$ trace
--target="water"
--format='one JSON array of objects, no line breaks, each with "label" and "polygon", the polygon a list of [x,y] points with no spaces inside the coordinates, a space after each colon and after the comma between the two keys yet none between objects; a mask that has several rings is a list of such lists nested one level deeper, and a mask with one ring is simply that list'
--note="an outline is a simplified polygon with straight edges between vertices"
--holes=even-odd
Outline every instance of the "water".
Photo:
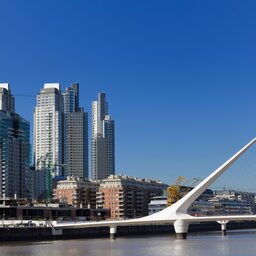
[{"label": "water", "polygon": [[229,233],[226,237],[222,237],[219,233],[214,233],[195,235],[189,235],[187,240],[175,240],[173,236],[157,236],[143,237],[119,238],[115,240],[103,239],[94,239],[66,240],[42,242],[22,242],[0,243],[0,256],[84,256],[155,256],[190,256],[188,255],[195,256],[223,256],[256,256],[256,231],[229,231]]}]

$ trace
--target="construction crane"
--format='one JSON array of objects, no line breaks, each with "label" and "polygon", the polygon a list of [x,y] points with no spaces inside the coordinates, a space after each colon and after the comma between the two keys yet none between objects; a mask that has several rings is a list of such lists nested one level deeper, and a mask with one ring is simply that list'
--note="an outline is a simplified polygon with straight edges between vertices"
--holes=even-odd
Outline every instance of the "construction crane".
[{"label": "construction crane", "polygon": [[178,176],[178,177],[173,185],[170,185],[167,189],[167,205],[169,206],[173,204],[178,201],[181,197],[181,192],[180,194],[181,186],[185,181],[186,180],[185,177],[181,176]]},{"label": "construction crane", "polygon": [[193,188],[198,181],[200,181],[200,178],[194,178],[190,180],[187,181],[185,177],[179,175],[174,184],[170,185],[167,189],[167,206],[169,206],[173,204],[179,200]]},{"label": "construction crane", "polygon": [[[44,154],[46,155],[40,157],[40,158],[37,162],[38,165],[41,162],[43,166],[45,168],[46,176],[45,174],[46,189],[45,193],[46,198],[45,199],[46,203],[50,203],[52,195],[52,180],[51,165],[49,155],[49,153]],[[48,159],[48,163],[47,161]]]}]

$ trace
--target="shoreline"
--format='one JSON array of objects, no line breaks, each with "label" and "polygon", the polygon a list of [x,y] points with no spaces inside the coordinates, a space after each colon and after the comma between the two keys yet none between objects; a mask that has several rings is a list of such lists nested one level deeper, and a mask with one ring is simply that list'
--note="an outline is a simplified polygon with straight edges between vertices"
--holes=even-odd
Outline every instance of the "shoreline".
[{"label": "shoreline", "polygon": [[[109,238],[109,227],[85,228],[76,228],[62,229],[60,233],[59,230],[49,227],[2,227],[0,230],[0,242],[23,241],[39,241],[56,240],[79,239],[90,239],[105,238]],[[169,234],[175,236],[174,228],[173,225],[151,225],[149,226],[121,226],[117,228],[117,237],[124,237],[144,235],[154,235]],[[209,223],[202,223],[190,224],[188,233],[199,233],[215,231],[219,231],[221,236],[221,228],[220,224],[213,222]],[[248,221],[246,222],[229,222],[227,225],[227,234],[229,230],[235,230],[252,229],[256,228],[256,222],[252,221]]]}]

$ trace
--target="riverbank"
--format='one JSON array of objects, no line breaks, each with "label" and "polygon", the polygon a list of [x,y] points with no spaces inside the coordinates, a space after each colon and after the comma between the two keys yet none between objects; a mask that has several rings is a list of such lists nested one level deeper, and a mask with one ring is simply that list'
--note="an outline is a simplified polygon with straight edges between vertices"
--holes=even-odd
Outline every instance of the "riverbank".
[{"label": "riverbank", "polygon": [[[51,227],[33,227],[4,227],[0,228],[0,242],[11,241],[38,241],[51,240],[72,239],[76,238],[77,239],[101,238],[105,238],[109,237],[109,227],[85,228],[55,229]],[[136,235],[147,235],[168,234],[173,235],[175,234],[174,230],[173,225],[151,225],[149,226],[128,226],[118,227],[117,232],[117,237],[131,236]],[[192,233],[198,232],[197,233],[213,231],[221,231],[220,224],[212,222],[210,223],[190,224],[189,229],[189,233],[194,232]],[[227,233],[229,230],[250,229],[256,228],[256,222],[231,222],[227,224]]]}]

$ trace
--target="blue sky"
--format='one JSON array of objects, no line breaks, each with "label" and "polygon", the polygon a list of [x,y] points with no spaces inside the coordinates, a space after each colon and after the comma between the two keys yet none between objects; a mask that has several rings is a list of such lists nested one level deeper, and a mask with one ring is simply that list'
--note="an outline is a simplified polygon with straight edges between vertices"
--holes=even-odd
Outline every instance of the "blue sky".
[{"label": "blue sky", "polygon": [[[116,123],[116,172],[138,177],[157,178],[169,183],[174,181],[179,174],[188,178],[199,177],[203,178],[256,135],[256,32],[255,1],[220,0],[210,1],[190,1],[174,0],[170,1],[130,0],[89,1],[85,0],[62,1],[0,0],[0,82],[10,82],[13,94],[36,95],[45,82],[60,82],[63,89],[73,82],[79,82],[81,87],[81,103],[91,115],[91,101],[96,99],[98,91],[106,92],[112,116]],[[34,104],[34,98],[16,96],[16,111],[32,122]],[[239,177],[232,182],[238,186],[243,178]]]}]

